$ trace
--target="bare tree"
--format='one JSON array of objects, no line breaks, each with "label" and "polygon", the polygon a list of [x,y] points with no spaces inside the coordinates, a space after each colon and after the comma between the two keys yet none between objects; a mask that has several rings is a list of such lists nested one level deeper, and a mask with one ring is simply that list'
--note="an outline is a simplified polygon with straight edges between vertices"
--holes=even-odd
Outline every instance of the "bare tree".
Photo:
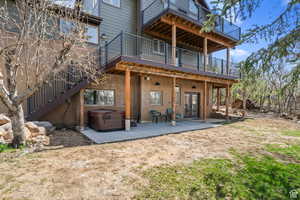
[{"label": "bare tree", "polygon": [[[85,25],[83,22],[82,14],[76,9],[62,8],[54,4],[49,0],[15,0],[14,3],[7,1],[0,7],[0,69],[2,69],[4,80],[0,85],[0,99],[7,108],[11,121],[14,138],[13,143],[15,147],[26,143],[25,138],[24,115],[22,105],[26,100],[30,96],[40,89],[43,85],[51,83],[51,80],[58,77],[57,75],[71,66],[82,72],[87,78],[96,80],[97,68],[99,64],[95,49],[88,48],[86,42]],[[61,17],[68,19],[69,26],[69,30],[60,31],[59,26],[60,26],[59,19]]]}]

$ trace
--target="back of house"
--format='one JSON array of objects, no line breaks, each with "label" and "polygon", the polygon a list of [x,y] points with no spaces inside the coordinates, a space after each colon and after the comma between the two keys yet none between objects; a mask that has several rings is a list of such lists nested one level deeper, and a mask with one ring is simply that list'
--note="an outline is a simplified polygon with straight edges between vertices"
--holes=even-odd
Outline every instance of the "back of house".
[{"label": "back of house", "polygon": [[[67,78],[68,82],[55,81],[51,84],[45,85],[25,102],[23,106],[28,120],[46,120],[58,125],[76,126],[83,127],[88,124],[88,111],[100,109],[125,111],[126,129],[130,130],[131,122],[152,122],[153,113],[170,114],[170,119],[174,125],[177,119],[201,119],[205,120],[212,114],[213,94],[216,98],[218,109],[221,102],[222,89],[225,89],[226,113],[228,115],[230,87],[241,78],[237,66],[231,60],[230,51],[240,40],[241,29],[224,18],[217,17],[214,29],[208,33],[200,31],[204,21],[208,19],[208,15],[212,12],[205,0],[81,0],[81,8],[87,19],[85,22],[87,27],[86,32],[88,39],[89,47],[95,49],[100,58],[97,68],[103,73],[100,84],[92,83],[71,73]],[[74,0],[60,1],[52,0],[58,6],[73,8]],[[213,53],[221,50],[226,50],[226,59],[212,57]],[[60,17],[61,30],[69,26],[67,18]],[[1,112],[5,112],[5,107],[1,105]],[[68,70],[72,71],[72,66]]]}]

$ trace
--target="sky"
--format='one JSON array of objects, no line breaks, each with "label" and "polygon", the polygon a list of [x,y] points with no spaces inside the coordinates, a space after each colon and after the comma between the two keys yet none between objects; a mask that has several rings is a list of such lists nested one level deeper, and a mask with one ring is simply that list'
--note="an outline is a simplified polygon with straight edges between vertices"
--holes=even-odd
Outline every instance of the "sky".
[{"label": "sky", "polygon": [[[254,13],[251,18],[249,18],[244,21],[238,20],[233,24],[235,24],[241,27],[242,31],[242,33],[246,32],[247,29],[251,28],[254,24],[261,25],[267,24],[269,23],[274,19],[285,9],[289,1],[290,0],[264,0],[260,6]],[[264,40],[260,40],[256,43],[247,43],[237,46],[236,47],[236,48],[231,50],[231,54],[233,62],[239,62],[246,59],[252,52],[256,52],[260,49],[269,45],[269,42],[268,42]],[[214,53],[213,56],[221,58],[226,58],[225,53],[227,52],[225,50]],[[213,1],[211,0],[207,0],[207,2]]]}]

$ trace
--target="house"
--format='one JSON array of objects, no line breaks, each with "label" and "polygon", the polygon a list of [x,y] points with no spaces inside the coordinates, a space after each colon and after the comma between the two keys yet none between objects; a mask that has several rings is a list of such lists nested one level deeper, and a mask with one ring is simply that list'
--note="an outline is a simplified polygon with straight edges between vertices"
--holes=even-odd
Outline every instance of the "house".
[{"label": "house", "polygon": [[[81,0],[89,21],[90,42],[98,48],[101,56],[99,66],[105,73],[105,79],[101,85],[94,85],[84,80],[79,79],[75,85],[68,85],[54,82],[51,86],[46,86],[29,98],[26,104],[27,120],[48,120],[56,124],[62,123],[70,125],[85,126],[87,122],[87,111],[97,109],[105,109],[124,110],[126,119],[126,130],[130,130],[130,121],[151,122],[150,110],[154,110],[164,113],[168,109],[172,109],[172,125],[176,124],[176,116],[189,119],[194,118],[206,120],[212,112],[212,96],[216,91],[218,105],[220,105],[221,89],[226,90],[226,113],[228,117],[230,89],[233,83],[237,82],[240,76],[236,65],[231,62],[230,50],[240,41],[241,28],[222,18],[217,18],[215,29],[208,33],[199,31],[211,10],[205,0]],[[214,51],[226,50],[227,59],[219,59],[211,56]],[[68,4],[62,6],[72,6],[73,0],[67,0]]]}]

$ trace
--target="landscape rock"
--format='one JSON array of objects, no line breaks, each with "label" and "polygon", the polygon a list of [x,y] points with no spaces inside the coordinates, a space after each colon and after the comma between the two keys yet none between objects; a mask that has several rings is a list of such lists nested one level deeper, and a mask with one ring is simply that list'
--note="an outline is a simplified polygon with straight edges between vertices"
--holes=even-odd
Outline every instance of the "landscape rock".
[{"label": "landscape rock", "polygon": [[31,132],[30,131],[26,126],[25,128],[25,136],[26,140],[29,140],[32,136]]},{"label": "landscape rock", "polygon": [[12,130],[8,130],[10,131],[6,131],[4,135],[2,136],[3,138],[6,142],[6,143],[10,143],[13,139],[13,134]]},{"label": "landscape rock", "polygon": [[30,132],[34,133],[39,132],[39,128],[35,123],[31,122],[27,122],[26,124],[25,122],[25,127],[27,127],[28,128]]},{"label": "landscape rock", "polygon": [[0,131],[6,131],[4,132],[8,131],[11,131],[12,130],[12,126],[11,123],[7,123],[1,126],[0,127]]},{"label": "landscape rock", "polygon": [[54,130],[55,132],[56,127],[51,124],[50,122],[44,121],[34,121],[33,123],[38,126],[40,127],[44,127],[46,130],[47,134],[49,134],[53,132]]},{"label": "landscape rock", "polygon": [[1,126],[10,122],[10,119],[6,116],[4,114],[0,114],[0,126]]},{"label": "landscape rock", "polygon": [[[51,123],[43,122],[42,123],[36,122],[28,122],[26,123],[25,124],[25,138],[28,144],[35,147],[40,148],[45,145],[49,145],[49,138],[47,135],[48,130],[52,132],[55,128]],[[3,143],[7,144],[11,143],[13,139],[13,134],[12,127],[11,123],[7,123],[1,126],[0,127],[0,143]]]},{"label": "landscape rock", "polygon": [[2,136],[0,136],[0,144],[6,144],[6,142]]}]

